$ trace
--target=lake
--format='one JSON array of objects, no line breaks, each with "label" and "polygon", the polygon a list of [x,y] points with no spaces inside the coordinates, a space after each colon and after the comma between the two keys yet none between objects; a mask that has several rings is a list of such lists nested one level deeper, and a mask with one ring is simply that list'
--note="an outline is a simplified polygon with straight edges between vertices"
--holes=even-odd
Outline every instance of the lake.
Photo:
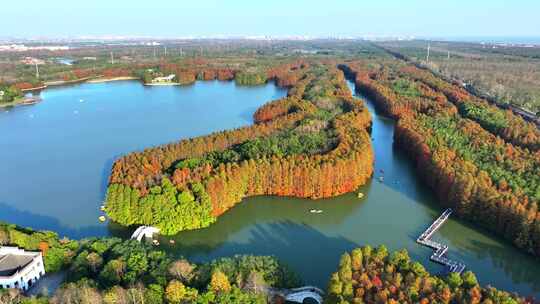
[{"label": "lake", "polygon": [[0,157],[2,164],[0,171],[0,220],[41,229],[49,229],[71,237],[108,235],[108,225],[98,223],[99,208],[104,197],[108,177],[113,160],[123,154],[184,138],[207,134],[216,131],[244,126],[252,123],[252,115],[258,107],[271,100],[286,96],[286,91],[271,84],[253,87],[236,86],[233,82],[198,82],[190,86],[171,86],[145,87],[135,80],[94,84],[85,84],[47,89],[41,92],[42,102],[32,106],[23,106],[10,109],[0,109],[0,129],[4,130],[0,139]]},{"label": "lake", "polygon": [[[285,92],[270,84],[259,87],[238,87],[229,82],[198,82],[192,86],[147,88],[136,82],[121,82],[101,84],[86,84],[42,91],[43,102],[34,106],[11,109],[8,114],[0,111],[0,127],[8,131],[0,140],[0,156],[4,160],[0,177],[0,219],[23,225],[54,230],[74,237],[101,235],[129,236],[130,231],[113,224],[98,224],[99,206],[103,198],[110,167],[114,158],[128,152],[179,139],[249,124],[256,108],[267,101],[284,96]],[[373,116],[372,136],[375,153],[375,179],[358,190],[366,194],[362,200],[353,193],[334,198],[314,201],[301,199],[272,197],[254,197],[245,200],[219,218],[216,223],[205,229],[183,232],[171,238],[161,237],[161,248],[197,261],[236,254],[254,254],[275,255],[291,266],[306,283],[326,287],[330,273],[336,269],[339,258],[343,252],[365,244],[385,244],[390,250],[404,248],[434,274],[443,270],[441,266],[428,261],[432,251],[415,243],[415,239],[443,211],[431,191],[422,184],[409,160],[392,146],[394,122],[377,114],[371,102],[366,102]],[[450,246],[449,257],[463,262],[476,273],[481,283],[540,297],[540,262],[520,252],[506,242],[452,217],[433,238]],[[322,214],[311,214],[309,209],[322,209]],[[170,239],[176,240],[174,246],[169,243]],[[379,182],[379,176],[384,176],[384,182]]]}]

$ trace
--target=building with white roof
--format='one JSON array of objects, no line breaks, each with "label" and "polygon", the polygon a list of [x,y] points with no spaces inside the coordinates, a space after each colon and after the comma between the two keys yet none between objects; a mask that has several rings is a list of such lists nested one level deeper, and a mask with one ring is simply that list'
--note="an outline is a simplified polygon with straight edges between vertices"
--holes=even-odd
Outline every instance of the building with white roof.
[{"label": "building with white roof", "polygon": [[0,289],[7,288],[17,288],[23,290],[27,290],[37,282],[45,273],[43,258],[41,252],[30,252],[14,247],[0,247]]}]

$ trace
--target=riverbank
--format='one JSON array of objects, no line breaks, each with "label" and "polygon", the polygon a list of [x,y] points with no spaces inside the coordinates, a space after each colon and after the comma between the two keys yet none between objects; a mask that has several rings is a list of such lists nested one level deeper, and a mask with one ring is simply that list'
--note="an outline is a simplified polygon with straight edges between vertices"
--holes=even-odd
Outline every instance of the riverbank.
[{"label": "riverbank", "polygon": [[88,83],[101,83],[118,81],[137,80],[139,80],[139,78],[131,76],[124,76],[122,77],[101,77],[93,79],[86,81]]},{"label": "riverbank", "polygon": [[144,83],[145,86],[172,86],[181,85],[181,83],[167,82],[163,83]]},{"label": "riverbank", "polygon": [[[103,85],[76,85],[51,88],[42,92],[45,103],[32,107],[23,107],[0,116],[0,128],[9,131],[0,138],[0,146],[10,148],[0,151],[3,167],[0,171],[0,181],[7,186],[0,188],[0,220],[41,229],[52,230],[75,239],[93,236],[112,236],[129,238],[131,232],[111,223],[99,224],[96,219],[102,214],[99,208],[105,194],[99,190],[108,176],[111,156],[124,154],[153,145],[243,126],[251,123],[254,110],[267,101],[285,96],[286,92],[275,87],[271,81],[267,87],[238,87],[232,82],[198,82],[190,88],[177,87],[154,89],[144,88],[141,82],[121,81]],[[392,145],[394,121],[376,114],[371,100],[365,104],[373,115],[372,136],[376,160],[373,181],[359,189],[365,196],[360,200],[355,192],[331,199],[311,200],[263,196],[246,199],[224,215],[213,225],[205,229],[183,232],[173,237],[159,236],[160,249],[196,262],[207,262],[216,258],[249,253],[276,256],[292,267],[307,284],[325,287],[342,253],[363,244],[386,244],[389,250],[407,249],[411,258],[425,262],[433,252],[415,243],[415,239],[442,211],[432,193],[419,178],[411,161]],[[540,298],[540,263],[484,231],[452,217],[435,235],[436,240],[449,246],[449,258],[462,261],[474,272],[482,283]],[[424,263],[431,274],[443,269],[434,263]],[[42,161],[46,159],[55,160],[59,149],[65,150],[60,161]],[[309,213],[311,209],[324,210],[319,214]],[[32,183],[28,183],[28,172],[32,172]],[[81,115],[71,115],[75,109]],[[325,251],[320,250],[321,243],[325,245]]]},{"label": "riverbank", "polygon": [[47,85],[44,85],[42,86],[29,88],[25,89],[21,89],[22,92],[28,92],[40,90],[47,88]]},{"label": "riverbank", "polygon": [[11,107],[26,105],[32,105],[37,103],[41,101],[42,100],[41,98],[36,96],[31,96],[33,97],[27,97],[16,99],[14,101],[7,103],[0,103],[0,108],[4,108]]},{"label": "riverbank", "polygon": [[45,82],[45,86],[59,86],[73,84],[85,82],[90,80],[96,78],[95,76],[91,76],[89,77],[81,78],[79,79],[66,81],[62,80],[56,81]]}]

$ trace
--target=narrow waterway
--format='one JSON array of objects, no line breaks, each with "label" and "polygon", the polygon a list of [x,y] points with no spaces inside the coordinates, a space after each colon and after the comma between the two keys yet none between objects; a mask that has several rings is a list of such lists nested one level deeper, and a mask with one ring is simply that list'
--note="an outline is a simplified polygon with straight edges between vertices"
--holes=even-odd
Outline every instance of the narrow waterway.
[{"label": "narrow waterway", "polygon": [[[365,244],[377,245],[384,244],[391,250],[406,248],[412,257],[422,262],[429,271],[436,273],[442,271],[442,267],[428,261],[432,251],[415,243],[415,239],[443,210],[437,203],[431,191],[421,182],[409,160],[392,146],[394,121],[377,114],[372,103],[368,101],[367,105],[373,116],[372,138],[376,159],[374,180],[359,189],[366,196],[361,200],[353,193],[334,198],[314,201],[301,199],[277,197],[255,197],[247,199],[219,218],[216,224],[202,230],[183,232],[174,237],[175,244],[171,245],[168,238],[161,238],[162,247],[174,253],[199,261],[238,254],[275,255],[284,261],[300,274],[305,283],[325,287],[331,272],[335,271],[340,255],[344,252]],[[481,283],[540,297],[540,262],[518,251],[507,243],[501,241],[464,223],[451,218],[433,238],[450,246],[449,257],[463,262],[476,273]],[[322,214],[313,214],[308,211],[313,208],[324,210]],[[379,181],[379,176],[384,176],[384,182]],[[355,86],[349,82],[351,89]]]}]

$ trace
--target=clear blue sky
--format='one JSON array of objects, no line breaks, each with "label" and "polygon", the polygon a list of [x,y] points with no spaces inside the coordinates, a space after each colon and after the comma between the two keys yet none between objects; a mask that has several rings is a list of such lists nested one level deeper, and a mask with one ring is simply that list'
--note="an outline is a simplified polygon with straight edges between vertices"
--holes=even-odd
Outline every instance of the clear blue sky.
[{"label": "clear blue sky", "polygon": [[379,0],[375,1],[359,0],[231,0],[227,1],[209,0],[7,0],[2,2],[2,16],[0,20],[0,36],[23,37],[50,36],[111,35],[179,37],[190,35],[271,35],[275,36],[298,35],[326,36],[331,35],[362,35],[366,34],[387,35],[444,36],[540,36],[540,0]]}]

